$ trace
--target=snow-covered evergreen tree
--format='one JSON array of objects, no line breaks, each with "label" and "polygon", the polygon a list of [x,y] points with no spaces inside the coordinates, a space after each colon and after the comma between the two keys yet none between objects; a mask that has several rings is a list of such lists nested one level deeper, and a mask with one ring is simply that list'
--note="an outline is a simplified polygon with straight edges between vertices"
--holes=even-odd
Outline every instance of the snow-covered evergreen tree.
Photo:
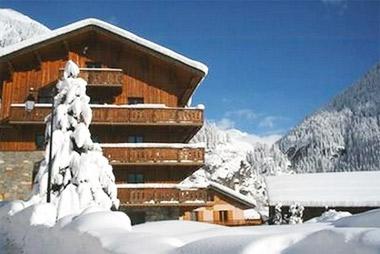
[{"label": "snow-covered evergreen tree", "polygon": [[282,204],[280,203],[275,206],[275,211],[274,215],[272,219],[272,223],[276,225],[280,225],[283,224],[282,209]]},{"label": "snow-covered evergreen tree", "polygon": [[45,158],[42,162],[34,184],[32,201],[35,202],[42,202],[46,199],[47,191],[49,152],[50,146],[52,146],[52,202],[56,205],[58,219],[69,214],[75,214],[90,206],[97,206],[108,211],[112,206],[118,207],[119,203],[115,181],[111,166],[103,155],[99,144],[93,143],[89,129],[92,118],[92,113],[89,103],[90,99],[86,94],[86,81],[78,77],[79,73],[79,68],[74,62],[68,61],[65,67],[63,80],[60,80],[56,85],[58,92],[54,98],[55,112],[54,110],[53,139],[53,143],[50,145],[50,128],[51,114],[46,119],[46,140],[49,142],[46,148]]},{"label": "snow-covered evergreen tree", "polygon": [[4,9],[0,8],[0,49],[22,41],[38,35],[46,33],[50,31],[47,27],[32,19],[14,10],[10,9]]},{"label": "snow-covered evergreen tree", "polygon": [[380,170],[380,63],[372,69],[360,80],[341,94],[334,98],[329,104],[307,118],[285,136],[279,140],[277,144],[281,151],[286,154],[292,164],[292,168],[298,173],[330,172],[343,171],[355,171]]},{"label": "snow-covered evergreen tree", "polygon": [[[208,180],[216,181],[256,200],[258,210],[264,209],[267,205],[267,197],[264,176],[283,173],[284,174],[292,173],[289,167],[290,163],[282,152],[276,147],[271,147],[270,145],[250,140],[247,134],[235,129],[225,130],[220,129],[214,123],[206,122],[203,127],[193,139],[191,142],[198,143],[205,143],[206,147],[205,166],[196,172],[184,182],[202,183]],[[239,186],[235,185],[238,181]]]},{"label": "snow-covered evergreen tree", "polygon": [[289,220],[289,224],[299,224],[303,223],[303,215],[304,207],[299,204],[292,204],[289,208],[289,213],[290,215]]}]

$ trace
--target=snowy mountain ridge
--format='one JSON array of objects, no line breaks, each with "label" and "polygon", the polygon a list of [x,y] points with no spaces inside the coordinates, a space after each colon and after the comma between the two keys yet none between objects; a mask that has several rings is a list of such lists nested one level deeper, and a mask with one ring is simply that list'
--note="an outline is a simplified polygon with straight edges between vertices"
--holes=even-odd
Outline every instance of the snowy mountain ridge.
[{"label": "snowy mountain ridge", "polygon": [[300,173],[328,172],[351,171],[361,171],[380,170],[380,64],[377,64],[362,78],[335,98],[324,107],[307,118],[278,141],[276,144],[280,149],[289,159],[295,172]]},{"label": "snowy mountain ridge", "polygon": [[10,9],[0,9],[0,50],[5,47],[22,41],[33,37],[50,31],[50,29],[27,16],[20,13],[14,10]]},{"label": "snowy mountain ridge", "polygon": [[266,192],[264,176],[276,174],[287,174],[292,173],[289,169],[290,163],[284,154],[279,150],[277,146],[272,146],[265,140],[260,140],[253,136],[235,129],[231,129],[225,130],[220,128],[214,123],[206,121],[203,127],[194,137],[191,142],[198,143],[206,143],[205,165],[201,169],[197,171],[183,182],[187,184],[190,182],[199,184],[204,183],[210,180],[220,183],[231,188],[256,200],[260,210],[266,206]]},{"label": "snowy mountain ridge", "polygon": [[235,189],[257,200],[259,204],[265,205],[266,199],[264,176],[284,174],[351,171],[380,170],[380,64],[376,64],[363,78],[334,98],[328,104],[306,118],[294,128],[272,145],[266,144],[259,140],[251,141],[244,133],[237,130],[222,130],[214,124],[206,122],[201,131],[194,137],[192,142],[205,142],[207,146],[205,166],[190,177],[185,181],[200,182],[210,179]]}]

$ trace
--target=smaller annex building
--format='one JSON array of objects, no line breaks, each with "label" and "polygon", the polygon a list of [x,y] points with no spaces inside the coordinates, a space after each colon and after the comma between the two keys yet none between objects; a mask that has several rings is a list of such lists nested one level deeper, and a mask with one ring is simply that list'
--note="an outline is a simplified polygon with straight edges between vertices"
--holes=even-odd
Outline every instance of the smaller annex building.
[{"label": "smaller annex building", "polygon": [[[254,209],[256,206],[255,201],[238,192],[218,183],[210,181],[204,184],[197,184],[193,185],[162,183],[128,184],[117,184],[121,200],[121,210],[126,212],[131,219],[133,224],[143,223],[147,221],[167,220],[172,219],[188,220],[211,223],[229,226],[257,225],[262,223],[261,216]],[[124,202],[123,194],[132,197],[126,202]]]},{"label": "smaller annex building", "polygon": [[380,186],[379,182],[380,176],[380,171],[363,171],[359,172],[318,173],[312,174],[301,174],[274,176],[270,176],[266,177],[266,181],[269,201],[269,217],[273,218],[276,205],[281,204],[283,216],[288,213],[290,204],[301,204],[304,208],[303,219],[304,221],[314,217],[319,216],[328,209],[334,209],[340,211],[347,211],[354,214],[362,212],[380,207]]}]

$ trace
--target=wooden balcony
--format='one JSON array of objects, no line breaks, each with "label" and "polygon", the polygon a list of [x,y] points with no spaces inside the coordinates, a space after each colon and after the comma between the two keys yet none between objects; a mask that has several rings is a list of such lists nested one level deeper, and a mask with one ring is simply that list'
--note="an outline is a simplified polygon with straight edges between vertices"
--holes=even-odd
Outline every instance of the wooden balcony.
[{"label": "wooden balcony", "polygon": [[195,189],[183,190],[175,188],[118,188],[118,197],[120,200],[122,206],[184,206],[204,206],[208,204],[208,195],[206,189]]},{"label": "wooden balcony", "polygon": [[[88,82],[88,86],[91,87],[122,87],[124,77],[122,69],[99,68],[80,68],[80,74],[79,76]],[[63,77],[63,69],[60,69],[59,77]]]},{"label": "wooden balcony", "polygon": [[209,223],[221,225],[228,226],[251,226],[260,225],[263,223],[261,219],[251,219],[247,220],[233,220],[219,221],[215,221],[209,222]]},{"label": "wooden balcony", "polygon": [[[183,147],[170,147],[179,144],[148,144],[152,147],[138,147],[139,145],[143,146],[147,146],[146,142],[139,144],[130,144],[120,145],[119,147],[103,145],[102,146],[104,156],[107,157],[112,165],[129,165],[152,166],[193,166],[197,168],[201,167],[204,163],[204,148],[197,147],[193,147],[190,145],[183,144]],[[136,147],[128,147],[128,145],[136,145]]]},{"label": "wooden balcony", "polygon": [[[126,105],[90,105],[93,112],[92,124],[97,125],[123,125],[127,126],[134,125],[171,126],[195,126],[199,127],[203,125],[203,110],[196,108],[180,108],[158,107],[152,107],[142,106],[142,107]],[[35,108],[30,112],[26,112],[23,104],[12,104],[10,110],[8,121],[11,124],[44,124],[44,118],[49,114],[51,109],[49,104],[36,104]]]}]

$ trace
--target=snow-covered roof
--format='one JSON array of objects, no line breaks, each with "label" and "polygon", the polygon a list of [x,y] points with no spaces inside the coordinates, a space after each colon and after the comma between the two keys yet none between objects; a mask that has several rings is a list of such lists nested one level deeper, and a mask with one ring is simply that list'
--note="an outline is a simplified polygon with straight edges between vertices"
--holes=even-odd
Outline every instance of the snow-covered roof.
[{"label": "snow-covered roof", "polygon": [[208,187],[209,188],[213,189],[218,192],[223,194],[246,205],[250,207],[255,207],[256,205],[255,201],[240,193],[230,188],[218,183],[211,181],[210,180]]},{"label": "snow-covered roof", "polygon": [[380,176],[380,171],[364,171],[359,172],[322,173],[310,174],[300,174],[290,175],[272,176],[266,177],[267,191],[268,189],[269,204],[273,206],[279,203],[288,206],[295,203],[298,203],[304,206],[311,206],[322,207],[326,206],[335,207],[347,207],[356,206],[361,207],[365,206],[372,207],[380,207],[380,186],[379,182]]},{"label": "snow-covered roof", "polygon": [[244,218],[248,220],[254,220],[261,219],[261,217],[260,213],[256,211],[257,210],[250,208],[252,209],[248,209],[244,210]]},{"label": "snow-covered roof", "polygon": [[204,73],[205,76],[208,72],[208,67],[202,63],[188,58],[182,55],[162,46],[140,37],[130,32],[103,21],[93,18],[88,18],[68,25],[43,34],[12,45],[0,50],[0,58],[1,58],[24,48],[29,47],[54,38],[60,36],[64,35],[79,29],[89,26],[94,26],[99,27],[133,42],[144,47],[169,57],[186,65],[196,69]]}]

